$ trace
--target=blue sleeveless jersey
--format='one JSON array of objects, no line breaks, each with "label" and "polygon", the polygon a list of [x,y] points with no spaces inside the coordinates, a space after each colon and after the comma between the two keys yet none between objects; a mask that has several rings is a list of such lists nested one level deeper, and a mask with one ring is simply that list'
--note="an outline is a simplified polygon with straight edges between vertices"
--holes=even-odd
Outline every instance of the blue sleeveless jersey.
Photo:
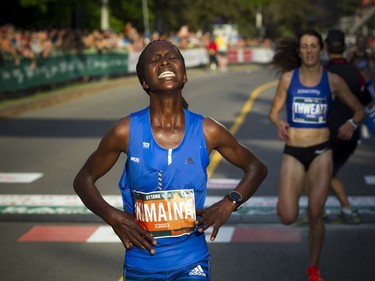
[{"label": "blue sleeveless jersey", "polygon": [[294,70],[287,94],[287,103],[286,105],[288,122],[291,127],[300,128],[323,128],[327,127],[327,121],[332,105],[332,96],[329,84],[327,71],[323,70],[322,78],[317,86],[309,87],[302,85],[299,79],[299,67]]},{"label": "blue sleeveless jersey", "polygon": [[[182,141],[178,147],[170,150],[160,147],[153,138],[151,129],[149,108],[130,114],[130,137],[127,162],[119,183],[119,187],[121,192],[125,211],[134,214],[135,199],[133,195],[134,190],[146,193],[158,191],[158,185],[163,190],[170,190],[193,189],[196,208],[203,209],[206,196],[207,173],[206,169],[209,163],[209,158],[203,132],[203,116],[185,110],[185,134]],[[208,249],[204,234],[194,232],[183,236],[157,238],[156,253],[153,257],[147,251],[134,247],[130,250],[126,251],[125,268],[134,268],[147,271],[165,271],[173,269],[177,269],[209,257]]]}]

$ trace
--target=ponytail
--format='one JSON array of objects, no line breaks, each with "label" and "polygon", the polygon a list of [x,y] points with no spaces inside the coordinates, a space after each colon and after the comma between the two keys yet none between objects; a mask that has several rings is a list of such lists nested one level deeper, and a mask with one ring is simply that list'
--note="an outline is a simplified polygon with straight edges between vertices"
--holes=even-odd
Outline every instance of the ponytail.
[{"label": "ponytail", "polygon": [[290,71],[301,66],[301,60],[298,51],[298,43],[294,40],[288,39],[284,39],[279,41],[276,46],[276,50],[272,60],[272,66],[276,69],[278,74]]}]

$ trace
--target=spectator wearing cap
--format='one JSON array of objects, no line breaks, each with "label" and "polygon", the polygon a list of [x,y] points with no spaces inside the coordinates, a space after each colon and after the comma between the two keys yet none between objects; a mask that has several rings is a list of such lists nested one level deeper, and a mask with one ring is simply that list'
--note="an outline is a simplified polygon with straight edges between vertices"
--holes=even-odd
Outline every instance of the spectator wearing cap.
[{"label": "spectator wearing cap", "polygon": [[[353,209],[348,199],[343,181],[337,176],[338,172],[354,152],[358,144],[360,133],[357,128],[349,140],[343,140],[338,137],[338,130],[343,123],[350,122],[354,112],[338,98],[334,98],[333,105],[328,124],[330,131],[330,141],[333,154],[333,175],[330,183],[331,189],[338,199],[341,205],[341,211],[340,216],[344,223],[356,224],[360,223],[361,219],[357,211]],[[341,30],[333,29],[328,32],[325,42],[329,60],[325,67],[329,71],[335,73],[344,79],[351,91],[362,104],[370,106],[372,97],[365,86],[365,79],[357,67],[347,61],[344,56],[346,48],[345,39],[345,35]],[[358,125],[354,123],[353,126],[357,127]]]},{"label": "spectator wearing cap", "polygon": [[[361,71],[365,78],[368,87],[373,83],[375,68],[375,56],[371,49],[368,47],[367,38],[359,34],[356,38],[355,46],[348,51],[347,57],[348,61],[356,66]],[[372,84],[371,87],[375,87]]]}]

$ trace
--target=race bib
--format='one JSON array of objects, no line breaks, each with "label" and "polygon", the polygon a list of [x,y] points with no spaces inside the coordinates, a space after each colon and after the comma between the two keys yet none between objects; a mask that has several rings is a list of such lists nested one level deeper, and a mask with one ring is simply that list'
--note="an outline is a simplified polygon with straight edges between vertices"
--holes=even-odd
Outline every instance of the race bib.
[{"label": "race bib", "polygon": [[135,199],[135,214],[137,222],[146,230],[148,230],[155,238],[179,236],[189,234],[194,231],[195,227],[194,222],[196,218],[194,195],[194,190],[190,189],[181,189],[183,190],[161,191],[146,193],[134,191]]},{"label": "race bib", "polygon": [[320,124],[325,124],[327,119],[327,103],[325,98],[315,98],[295,97],[293,103],[293,121],[297,123]]}]

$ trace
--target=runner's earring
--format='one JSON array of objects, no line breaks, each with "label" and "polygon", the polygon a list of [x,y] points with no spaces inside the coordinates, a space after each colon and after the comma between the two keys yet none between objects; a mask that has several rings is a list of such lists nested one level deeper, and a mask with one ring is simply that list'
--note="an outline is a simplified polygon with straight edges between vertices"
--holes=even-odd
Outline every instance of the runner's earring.
[{"label": "runner's earring", "polygon": [[142,85],[143,89],[147,91],[149,88],[148,84],[144,81],[143,80]]}]

